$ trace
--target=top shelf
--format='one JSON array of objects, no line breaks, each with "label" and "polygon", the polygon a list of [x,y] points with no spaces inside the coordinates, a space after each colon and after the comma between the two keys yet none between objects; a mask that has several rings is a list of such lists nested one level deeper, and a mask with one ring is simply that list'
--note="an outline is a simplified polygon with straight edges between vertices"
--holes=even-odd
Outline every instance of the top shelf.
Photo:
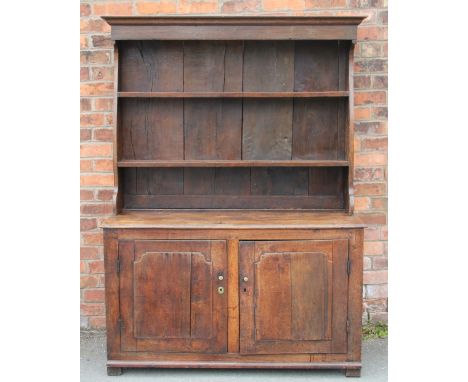
[{"label": "top shelf", "polygon": [[349,91],[323,91],[321,92],[118,92],[118,97],[121,98],[324,98],[349,97]]}]

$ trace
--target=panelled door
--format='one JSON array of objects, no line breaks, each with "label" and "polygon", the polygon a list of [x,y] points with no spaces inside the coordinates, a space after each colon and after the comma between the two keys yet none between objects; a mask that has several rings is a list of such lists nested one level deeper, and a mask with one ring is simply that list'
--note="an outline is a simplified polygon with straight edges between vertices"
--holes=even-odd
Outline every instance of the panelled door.
[{"label": "panelled door", "polygon": [[226,286],[226,265],[227,261],[226,242],[218,240],[207,241],[161,240],[119,241],[120,281],[121,347],[121,351],[178,352],[198,352],[217,353],[226,351],[227,323],[226,294],[223,290]]},{"label": "panelled door", "polygon": [[347,349],[347,305],[348,283],[347,263],[348,259],[348,240],[302,240],[300,241],[245,241],[240,243],[240,351],[245,354],[317,353],[345,353]]}]

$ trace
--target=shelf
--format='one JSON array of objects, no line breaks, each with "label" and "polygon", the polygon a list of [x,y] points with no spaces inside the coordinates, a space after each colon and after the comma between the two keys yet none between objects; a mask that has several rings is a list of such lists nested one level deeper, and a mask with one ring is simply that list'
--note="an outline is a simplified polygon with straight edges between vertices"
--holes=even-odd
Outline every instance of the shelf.
[{"label": "shelf", "polygon": [[349,167],[349,162],[345,160],[124,160],[122,161],[118,161],[118,167],[186,167]]},{"label": "shelf", "polygon": [[330,98],[345,97],[349,96],[349,91],[325,91],[323,92],[118,92],[118,97],[123,98]]}]

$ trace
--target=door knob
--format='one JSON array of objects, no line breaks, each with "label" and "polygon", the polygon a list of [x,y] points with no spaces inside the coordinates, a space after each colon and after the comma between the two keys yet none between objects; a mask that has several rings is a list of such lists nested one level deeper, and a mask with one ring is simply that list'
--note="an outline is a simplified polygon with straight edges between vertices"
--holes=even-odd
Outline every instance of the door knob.
[{"label": "door knob", "polygon": [[248,282],[248,278],[249,277],[245,276],[241,279],[245,282]]},{"label": "door knob", "polygon": [[217,288],[218,295],[219,294],[221,295],[224,294],[224,288],[220,286],[220,287]]}]

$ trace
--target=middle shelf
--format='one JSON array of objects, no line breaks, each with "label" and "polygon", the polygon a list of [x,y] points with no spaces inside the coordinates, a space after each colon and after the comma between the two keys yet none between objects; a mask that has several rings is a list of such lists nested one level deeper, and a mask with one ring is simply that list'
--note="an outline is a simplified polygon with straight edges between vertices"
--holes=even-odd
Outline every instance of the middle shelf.
[{"label": "middle shelf", "polygon": [[121,98],[328,98],[345,97],[349,96],[349,91],[339,91],[295,92],[219,92],[207,91],[205,92],[118,92],[118,97]]},{"label": "middle shelf", "polygon": [[349,162],[345,160],[122,160],[117,162],[118,167],[152,167],[156,168],[189,167],[349,167]]}]

